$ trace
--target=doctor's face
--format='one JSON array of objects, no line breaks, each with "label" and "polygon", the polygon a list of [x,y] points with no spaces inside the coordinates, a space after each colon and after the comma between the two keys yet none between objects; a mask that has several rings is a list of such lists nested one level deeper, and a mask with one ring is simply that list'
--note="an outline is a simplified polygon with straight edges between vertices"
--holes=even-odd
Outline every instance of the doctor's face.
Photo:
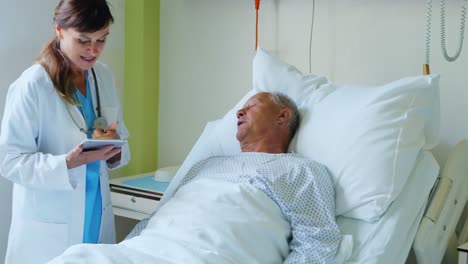
[{"label": "doctor's face", "polygon": [[109,33],[109,26],[93,33],[79,32],[73,28],[64,29],[57,25],[55,27],[57,36],[60,41],[60,49],[78,69],[85,70],[92,68],[102,52],[106,43],[106,39]]}]

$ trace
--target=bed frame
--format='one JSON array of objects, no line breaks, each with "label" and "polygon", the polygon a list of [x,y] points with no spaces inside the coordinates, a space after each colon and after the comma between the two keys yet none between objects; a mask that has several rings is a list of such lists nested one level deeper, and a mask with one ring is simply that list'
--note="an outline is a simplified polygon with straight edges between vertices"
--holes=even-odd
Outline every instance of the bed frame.
[{"label": "bed frame", "polygon": [[[463,212],[467,206],[468,192],[468,140],[462,140],[455,146],[438,178],[429,198],[429,202],[424,215],[419,226],[413,246],[414,257],[417,263],[431,264],[432,263],[458,263],[457,247],[468,240],[468,219]],[[462,215],[464,219],[460,219]]]}]

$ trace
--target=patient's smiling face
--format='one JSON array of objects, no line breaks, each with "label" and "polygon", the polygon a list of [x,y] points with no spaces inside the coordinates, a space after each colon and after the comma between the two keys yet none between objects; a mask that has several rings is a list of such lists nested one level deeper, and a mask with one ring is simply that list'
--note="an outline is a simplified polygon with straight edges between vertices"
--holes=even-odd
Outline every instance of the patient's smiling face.
[{"label": "patient's smiling face", "polygon": [[259,140],[267,134],[270,130],[275,128],[275,124],[280,110],[279,106],[275,104],[270,94],[268,93],[258,93],[249,99],[243,107],[237,111],[237,126],[238,128],[236,136],[239,142],[252,142]]}]

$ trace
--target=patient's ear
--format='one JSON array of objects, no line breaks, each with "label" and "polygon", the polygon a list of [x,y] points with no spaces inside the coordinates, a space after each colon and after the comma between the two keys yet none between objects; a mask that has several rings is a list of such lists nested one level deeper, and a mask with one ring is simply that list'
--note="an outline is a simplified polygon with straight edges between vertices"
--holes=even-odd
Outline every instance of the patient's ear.
[{"label": "patient's ear", "polygon": [[281,108],[277,119],[279,125],[283,124],[287,124],[289,121],[292,115],[292,110],[286,107],[282,107],[284,108]]}]

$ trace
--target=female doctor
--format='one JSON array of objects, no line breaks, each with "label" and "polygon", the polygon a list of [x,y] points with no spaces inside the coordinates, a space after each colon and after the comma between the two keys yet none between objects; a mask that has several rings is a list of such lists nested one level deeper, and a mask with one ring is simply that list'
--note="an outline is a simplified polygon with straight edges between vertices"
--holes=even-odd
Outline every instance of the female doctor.
[{"label": "female doctor", "polygon": [[43,49],[33,65],[29,68],[9,87],[0,136],[0,174],[14,183],[12,217],[5,263],[44,263],[63,252],[69,246],[79,243],[115,243],[114,221],[109,192],[107,170],[120,167],[128,163],[130,157],[128,145],[118,148],[107,146],[97,150],[85,151],[80,143],[87,138],[127,138],[128,132],[122,120],[121,110],[111,74],[107,67],[97,61],[103,50],[113,18],[105,0],[80,1],[74,0],[61,0],[55,10],[54,25],[56,36]]}]

